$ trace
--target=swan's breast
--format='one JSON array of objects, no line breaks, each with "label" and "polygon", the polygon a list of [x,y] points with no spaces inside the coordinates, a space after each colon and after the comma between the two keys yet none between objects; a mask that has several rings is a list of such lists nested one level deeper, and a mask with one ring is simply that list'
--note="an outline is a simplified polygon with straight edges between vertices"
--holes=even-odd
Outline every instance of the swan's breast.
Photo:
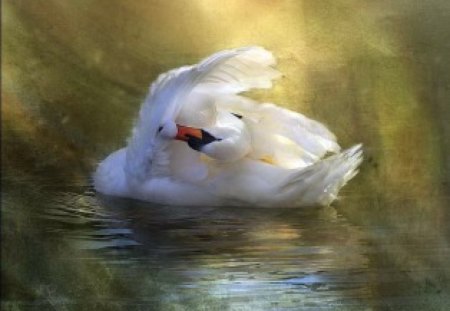
[{"label": "swan's breast", "polygon": [[124,169],[126,154],[126,147],[116,151],[111,154],[104,160],[99,164],[96,171],[94,175],[94,186],[97,191],[107,195],[120,196],[127,196],[129,193],[129,189]]}]

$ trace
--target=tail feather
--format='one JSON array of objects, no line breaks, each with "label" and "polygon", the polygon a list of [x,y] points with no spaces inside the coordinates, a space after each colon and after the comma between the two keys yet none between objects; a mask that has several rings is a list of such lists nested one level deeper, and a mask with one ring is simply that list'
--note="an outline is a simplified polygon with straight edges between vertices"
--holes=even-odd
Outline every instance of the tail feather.
[{"label": "tail feather", "polygon": [[362,145],[360,144],[350,148],[339,154],[333,155],[306,168],[291,174],[285,181],[280,188],[280,192],[290,203],[294,201],[303,205],[328,205],[337,198],[337,194],[344,185],[357,174],[359,165],[361,164],[363,157]]}]

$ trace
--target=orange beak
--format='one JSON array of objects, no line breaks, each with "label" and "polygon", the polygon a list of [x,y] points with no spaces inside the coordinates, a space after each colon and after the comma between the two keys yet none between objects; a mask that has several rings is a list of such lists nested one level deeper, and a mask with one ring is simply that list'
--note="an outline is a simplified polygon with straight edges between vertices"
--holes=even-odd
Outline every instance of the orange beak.
[{"label": "orange beak", "polygon": [[175,138],[175,139],[187,142],[188,141],[190,136],[195,137],[201,140],[202,140],[203,135],[201,129],[199,129],[191,127],[179,125],[177,123],[177,134]]}]

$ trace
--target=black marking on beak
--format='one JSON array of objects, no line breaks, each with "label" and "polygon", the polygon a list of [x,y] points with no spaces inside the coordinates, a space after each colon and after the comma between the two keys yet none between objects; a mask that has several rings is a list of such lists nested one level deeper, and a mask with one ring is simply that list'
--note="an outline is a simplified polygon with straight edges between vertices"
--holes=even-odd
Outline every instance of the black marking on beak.
[{"label": "black marking on beak", "polygon": [[221,141],[223,139],[217,138],[215,137],[208,132],[202,129],[201,128],[202,135],[202,139],[198,138],[191,135],[185,135],[189,138],[187,142],[189,146],[193,149],[197,151],[201,151],[201,148],[210,143],[217,141]]}]

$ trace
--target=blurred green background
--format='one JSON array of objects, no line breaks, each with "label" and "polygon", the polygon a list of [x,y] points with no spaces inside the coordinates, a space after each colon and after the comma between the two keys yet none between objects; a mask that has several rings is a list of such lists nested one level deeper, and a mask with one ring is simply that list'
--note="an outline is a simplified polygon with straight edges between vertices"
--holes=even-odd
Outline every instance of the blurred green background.
[{"label": "blurred green background", "polygon": [[[337,248],[342,242],[333,234],[316,240],[311,237],[327,228],[358,249],[350,251],[365,258],[363,262],[349,259],[369,276],[362,283],[365,291],[349,298],[344,308],[445,310],[450,304],[450,92],[450,2],[443,0],[398,0],[394,1],[336,0],[311,1],[277,0],[179,0],[175,1],[63,0],[4,0],[2,4],[2,253],[2,305],[7,311],[27,308],[65,310],[131,308],[173,310],[234,309],[232,291],[227,299],[194,291],[185,295],[190,303],[176,303],[163,300],[179,283],[179,278],[169,273],[135,269],[142,278],[135,282],[123,276],[124,271],[104,259],[120,255],[92,253],[78,246],[82,227],[84,241],[92,247],[93,233],[105,224],[97,218],[107,204],[97,198],[90,189],[90,177],[98,161],[125,143],[138,110],[152,80],[169,69],[196,62],[217,50],[258,44],[272,51],[284,76],[271,91],[258,91],[250,94],[303,113],[326,124],[336,135],[344,148],[362,141],[366,158],[359,175],[343,190],[341,200],[328,209],[317,213],[289,212],[275,216],[266,211],[231,212],[233,221],[223,229],[233,231],[238,220],[245,234],[231,240],[252,249],[251,240],[261,238],[267,243],[258,249],[257,260],[261,260],[282,241],[291,241],[292,250],[303,243],[319,246],[331,243]],[[195,256],[190,264],[213,269],[215,263],[222,262],[220,273],[230,272],[226,254],[234,253],[237,259],[253,254],[234,247],[225,251],[218,249],[204,262]],[[219,236],[222,228],[217,225],[228,212],[220,210],[209,225],[202,224],[210,218],[190,215],[213,242],[220,245],[229,238]],[[144,217],[150,207],[124,201],[112,203],[114,210],[139,210],[126,220]],[[162,247],[174,228],[165,229],[153,222],[148,232],[164,232],[168,235],[152,243]],[[282,294],[255,308],[274,310],[286,297]],[[341,308],[321,297],[314,298],[311,307]],[[331,269],[351,269],[342,262],[345,252],[332,260]],[[247,219],[255,217],[272,226],[270,238],[265,239],[266,228]],[[211,248],[200,240],[182,242],[182,246],[193,245],[204,251]],[[51,209],[71,211],[64,221],[47,211]],[[160,223],[173,223],[164,212],[156,217]],[[124,252],[122,260],[134,267],[130,253]],[[281,274],[296,265],[290,263],[278,267]],[[344,221],[346,230],[336,226],[335,221]],[[154,268],[163,259],[155,255]],[[257,301],[251,298],[238,309]],[[321,225],[315,234],[314,224],[319,221]],[[310,237],[300,234],[307,227]],[[148,259],[149,253],[137,255],[132,255]],[[146,228],[138,225],[133,234]],[[144,298],[152,297],[151,308]],[[302,302],[290,302],[294,309]],[[386,274],[396,276],[386,282]]]}]

